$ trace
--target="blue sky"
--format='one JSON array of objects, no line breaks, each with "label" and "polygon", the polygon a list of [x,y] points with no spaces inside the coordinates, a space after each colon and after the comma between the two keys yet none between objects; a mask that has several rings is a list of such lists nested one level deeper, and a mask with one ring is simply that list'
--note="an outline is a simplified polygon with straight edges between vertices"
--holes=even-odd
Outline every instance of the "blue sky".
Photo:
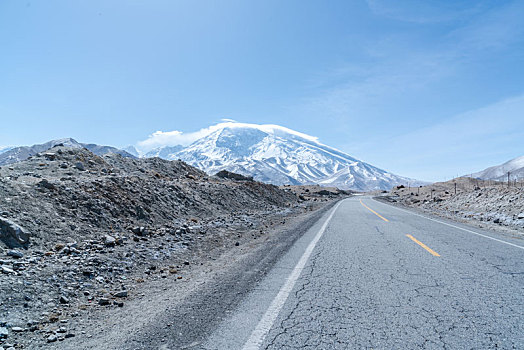
[{"label": "blue sky", "polygon": [[0,145],[32,144],[63,137],[73,137],[80,141],[123,146],[145,140],[156,131],[192,133],[228,118],[243,122],[279,124],[317,137],[324,143],[386,170],[424,180],[441,180],[482,169],[524,154],[524,1],[384,1],[160,1],[34,1],[2,0],[0,6]]}]

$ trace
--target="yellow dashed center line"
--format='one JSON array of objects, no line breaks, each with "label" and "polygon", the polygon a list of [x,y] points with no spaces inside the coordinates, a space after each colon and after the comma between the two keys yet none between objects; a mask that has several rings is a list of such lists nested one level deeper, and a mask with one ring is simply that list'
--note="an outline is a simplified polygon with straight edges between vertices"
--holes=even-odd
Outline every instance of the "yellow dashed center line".
[{"label": "yellow dashed center line", "polygon": [[376,215],[380,218],[387,222],[389,222],[389,220],[385,218],[367,206],[361,201],[363,200],[360,200],[360,203],[366,208]]},{"label": "yellow dashed center line", "polygon": [[439,257],[441,256],[423,243],[419,241],[411,235],[407,234],[406,236],[422,247],[434,256]]}]

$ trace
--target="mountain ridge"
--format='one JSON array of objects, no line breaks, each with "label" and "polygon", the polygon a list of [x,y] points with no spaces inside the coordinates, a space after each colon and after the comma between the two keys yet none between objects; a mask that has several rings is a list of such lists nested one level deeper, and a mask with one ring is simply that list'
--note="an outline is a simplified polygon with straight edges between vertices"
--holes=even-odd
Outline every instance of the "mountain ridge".
[{"label": "mountain ridge", "polygon": [[507,174],[509,171],[511,179],[515,179],[519,180],[524,179],[524,156],[520,156],[512,159],[506,162],[499,165],[492,166],[471,175],[472,177],[484,180],[507,181]]},{"label": "mountain ridge", "polygon": [[97,155],[101,155],[109,153],[116,153],[125,157],[136,158],[136,157],[125,151],[111,146],[106,146],[89,143],[81,143],[72,138],[64,138],[60,139],[52,140],[42,144],[35,144],[31,146],[22,146],[14,147],[4,152],[0,153],[0,166],[16,163],[27,159],[30,157],[35,155],[40,152],[43,152],[53,147],[61,144],[68,147],[77,148],[85,148]]}]

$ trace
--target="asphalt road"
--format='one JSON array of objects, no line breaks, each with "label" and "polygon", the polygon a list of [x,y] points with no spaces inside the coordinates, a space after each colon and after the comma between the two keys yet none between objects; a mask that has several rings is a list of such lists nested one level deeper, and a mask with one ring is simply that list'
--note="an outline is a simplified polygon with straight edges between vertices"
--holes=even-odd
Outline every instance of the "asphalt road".
[{"label": "asphalt road", "polygon": [[223,315],[221,324],[203,341],[191,344],[188,348],[218,349],[358,349],[524,349],[524,239],[481,230],[441,219],[421,216],[365,197],[354,197],[340,202],[307,231],[274,265],[267,275],[248,293],[233,311]]}]

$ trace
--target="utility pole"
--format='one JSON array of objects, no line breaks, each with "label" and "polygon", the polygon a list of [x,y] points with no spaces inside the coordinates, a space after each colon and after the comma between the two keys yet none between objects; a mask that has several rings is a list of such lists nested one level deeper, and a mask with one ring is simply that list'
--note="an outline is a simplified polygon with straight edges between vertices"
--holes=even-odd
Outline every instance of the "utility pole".
[{"label": "utility pole", "polygon": [[510,187],[510,174],[509,170],[507,174],[508,176],[508,187]]},{"label": "utility pole", "polygon": [[454,185],[455,191],[454,190],[456,196],[457,192],[457,184],[455,181]]}]

